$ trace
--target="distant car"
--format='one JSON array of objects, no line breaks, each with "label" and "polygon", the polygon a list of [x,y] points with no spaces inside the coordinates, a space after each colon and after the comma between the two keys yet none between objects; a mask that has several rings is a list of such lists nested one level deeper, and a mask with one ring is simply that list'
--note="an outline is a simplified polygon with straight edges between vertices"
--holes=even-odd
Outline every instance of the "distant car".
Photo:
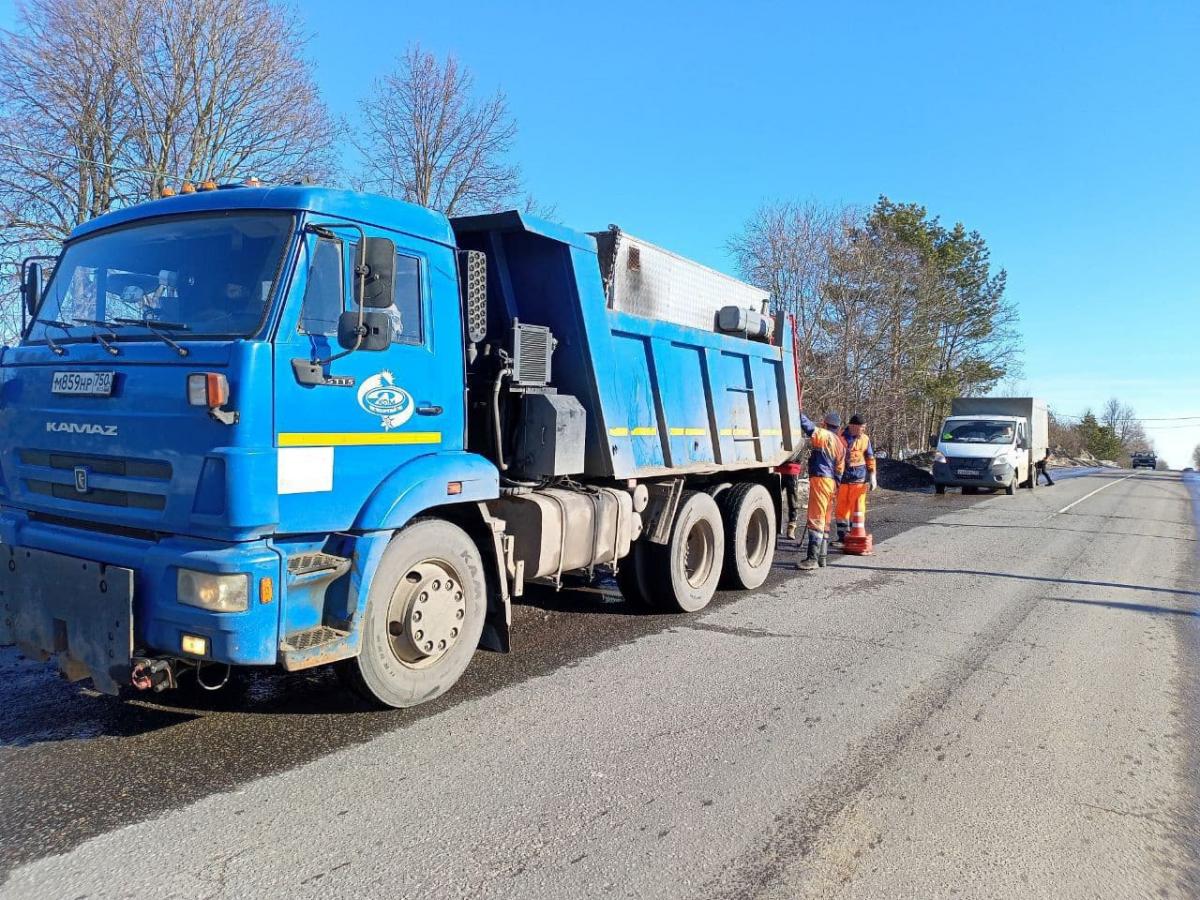
[{"label": "distant car", "polygon": [[1131,468],[1135,469],[1142,468],[1147,468],[1153,470],[1157,468],[1157,456],[1153,453],[1137,453],[1132,455],[1131,460]]}]

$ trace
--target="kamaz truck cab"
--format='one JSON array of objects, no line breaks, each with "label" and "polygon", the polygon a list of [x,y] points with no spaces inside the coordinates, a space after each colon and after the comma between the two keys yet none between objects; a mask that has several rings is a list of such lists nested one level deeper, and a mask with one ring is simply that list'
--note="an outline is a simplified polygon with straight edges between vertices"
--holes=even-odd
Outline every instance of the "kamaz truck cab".
[{"label": "kamaz truck cab", "polygon": [[[25,292],[30,321],[21,344],[0,352],[0,505],[0,578],[4,591],[0,642],[17,641],[33,654],[58,656],[68,677],[91,676],[102,691],[124,683],[175,680],[170,658],[193,661],[201,678],[213,664],[300,667],[345,656],[357,636],[337,623],[350,621],[390,531],[412,512],[497,496],[495,467],[464,449],[464,354],[458,257],[447,218],[408,203],[314,187],[236,187],[161,199],[103,216],[74,230],[42,290],[36,263],[26,267]],[[459,642],[478,644],[482,618],[458,627],[453,601],[423,633],[410,652],[415,664],[436,659]],[[428,578],[443,592],[450,578]]]}]

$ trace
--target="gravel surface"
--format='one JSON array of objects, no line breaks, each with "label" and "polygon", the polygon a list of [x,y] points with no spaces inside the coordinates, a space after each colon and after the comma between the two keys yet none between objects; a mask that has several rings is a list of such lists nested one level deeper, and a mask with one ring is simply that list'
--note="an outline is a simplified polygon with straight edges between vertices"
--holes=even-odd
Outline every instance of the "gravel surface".
[{"label": "gravel surface", "polygon": [[1196,896],[1195,666],[1199,577],[1189,489],[1175,473],[1107,472],[1066,479],[1054,488],[983,499],[876,491],[869,521],[878,543],[873,557],[842,557],[815,577],[792,574],[787,555],[764,591],[726,596],[698,617],[637,616],[605,593],[542,597],[518,610],[517,653],[479,655],[465,682],[429,708],[399,713],[344,712],[345,697],[327,677],[257,676],[215,709],[119,702],[50,682],[41,667],[0,654],[7,718],[0,725],[0,859],[8,868],[0,897],[241,896],[642,897]]}]

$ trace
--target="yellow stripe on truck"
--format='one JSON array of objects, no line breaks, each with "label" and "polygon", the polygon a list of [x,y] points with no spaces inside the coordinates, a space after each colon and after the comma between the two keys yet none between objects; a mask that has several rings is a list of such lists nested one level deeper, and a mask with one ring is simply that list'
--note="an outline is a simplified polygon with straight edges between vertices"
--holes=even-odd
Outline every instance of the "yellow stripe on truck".
[{"label": "yellow stripe on truck", "polygon": [[707,434],[707,430],[703,428],[679,427],[671,427],[670,432],[671,436],[699,436]]},{"label": "yellow stripe on truck", "polygon": [[621,427],[613,427],[609,429],[609,435],[613,437],[644,436],[656,436],[658,432],[657,427],[645,426],[633,427],[635,428]]},{"label": "yellow stripe on truck", "polygon": [[334,433],[279,433],[277,446],[284,447],[358,446],[433,444],[442,443],[442,432],[365,432],[336,432]]}]

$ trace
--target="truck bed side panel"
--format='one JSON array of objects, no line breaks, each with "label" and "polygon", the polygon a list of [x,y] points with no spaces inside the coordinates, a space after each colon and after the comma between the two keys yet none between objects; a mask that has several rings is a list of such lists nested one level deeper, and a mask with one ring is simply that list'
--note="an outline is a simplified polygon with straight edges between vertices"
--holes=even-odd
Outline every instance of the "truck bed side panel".
[{"label": "truck bed side panel", "polygon": [[778,337],[781,347],[609,309],[593,237],[515,213],[454,220],[461,246],[485,251],[489,256],[488,315],[490,339],[498,339],[515,320],[549,326],[559,343],[553,357],[553,386],[578,398],[588,415],[585,476],[626,478],[776,465],[785,459],[800,439],[790,331]]}]

